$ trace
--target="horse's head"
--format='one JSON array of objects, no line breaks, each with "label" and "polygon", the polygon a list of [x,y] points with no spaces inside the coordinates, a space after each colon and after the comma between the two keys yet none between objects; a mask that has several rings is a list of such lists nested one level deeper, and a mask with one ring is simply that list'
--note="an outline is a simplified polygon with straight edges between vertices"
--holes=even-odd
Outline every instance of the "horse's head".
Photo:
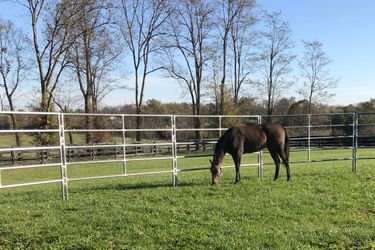
[{"label": "horse's head", "polygon": [[212,185],[217,185],[223,172],[222,168],[219,163],[219,162],[215,160],[213,161],[210,160],[211,165],[210,169],[212,174]]}]

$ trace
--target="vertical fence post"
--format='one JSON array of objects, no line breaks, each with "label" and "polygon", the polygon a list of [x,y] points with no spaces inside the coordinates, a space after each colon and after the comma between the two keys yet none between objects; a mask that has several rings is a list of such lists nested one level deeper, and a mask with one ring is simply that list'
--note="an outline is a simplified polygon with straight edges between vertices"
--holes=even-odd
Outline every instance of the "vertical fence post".
[{"label": "vertical fence post", "polygon": [[177,184],[177,146],[176,127],[176,116],[172,115],[174,116],[171,116],[172,134],[172,156],[172,184],[174,188]]},{"label": "vertical fence post", "polygon": [[308,162],[311,162],[311,114],[308,114]]},{"label": "vertical fence post", "polygon": [[122,161],[123,165],[123,174],[125,177],[127,173],[127,169],[126,152],[126,131],[125,120],[125,116],[123,115],[121,116],[122,120],[122,139],[123,153],[123,157]]},{"label": "vertical fence post", "polygon": [[219,139],[221,137],[222,133],[222,116],[219,116]]},{"label": "vertical fence post", "polygon": [[355,173],[356,173],[357,167],[357,156],[358,138],[358,115],[357,113],[353,113],[353,122],[352,127],[353,125],[352,142],[352,172]]},{"label": "vertical fence post", "polygon": [[[258,178],[263,178],[263,165],[261,164],[263,164],[262,160],[263,162],[263,154],[261,149],[258,154]],[[258,116],[258,124],[261,124],[262,122],[262,117],[260,116]]]},{"label": "vertical fence post", "polygon": [[61,166],[60,170],[61,176],[61,183],[62,199],[64,200],[68,200],[68,185],[67,170],[67,166],[65,142],[64,120],[64,114],[60,113],[58,116],[59,128],[60,149],[60,158]]}]

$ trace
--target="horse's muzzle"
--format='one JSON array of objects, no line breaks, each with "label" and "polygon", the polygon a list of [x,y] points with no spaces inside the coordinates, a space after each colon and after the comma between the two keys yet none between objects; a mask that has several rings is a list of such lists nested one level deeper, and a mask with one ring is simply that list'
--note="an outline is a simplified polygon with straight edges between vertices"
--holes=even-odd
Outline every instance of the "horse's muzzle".
[{"label": "horse's muzzle", "polygon": [[219,182],[220,177],[212,176],[212,185],[217,185]]}]

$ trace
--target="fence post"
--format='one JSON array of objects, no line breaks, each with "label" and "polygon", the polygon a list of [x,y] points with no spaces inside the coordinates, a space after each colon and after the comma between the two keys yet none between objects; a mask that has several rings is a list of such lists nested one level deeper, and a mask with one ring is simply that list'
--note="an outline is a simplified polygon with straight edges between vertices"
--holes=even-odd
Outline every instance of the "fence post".
[{"label": "fence post", "polygon": [[308,114],[308,162],[311,162],[311,114]]},{"label": "fence post", "polygon": [[[263,178],[263,167],[262,162],[263,158],[262,154],[263,154],[261,149],[258,154],[258,178]],[[261,124],[262,122],[262,117],[260,116],[258,116],[258,124]]]},{"label": "fence post", "polygon": [[358,138],[358,115],[357,113],[353,113],[353,130],[352,139],[353,137],[352,144],[352,172],[355,173],[356,173],[357,167],[357,156]]},{"label": "fence post", "polygon": [[172,115],[174,116],[171,116],[172,141],[172,180],[172,184],[174,188],[177,184],[177,147],[176,128],[176,116]]},{"label": "fence post", "polygon": [[61,169],[60,168],[61,175],[61,183],[62,199],[64,200],[68,200],[68,185],[67,170],[67,166],[65,142],[64,120],[64,113],[63,115],[62,113],[58,115],[59,129],[60,149],[60,153]]},{"label": "fence post", "polygon": [[122,135],[123,157],[123,174],[125,177],[127,173],[127,169],[126,152],[126,130],[125,121],[125,117],[126,116],[122,115]]},{"label": "fence post", "polygon": [[219,139],[221,137],[222,133],[222,116],[219,116]]}]

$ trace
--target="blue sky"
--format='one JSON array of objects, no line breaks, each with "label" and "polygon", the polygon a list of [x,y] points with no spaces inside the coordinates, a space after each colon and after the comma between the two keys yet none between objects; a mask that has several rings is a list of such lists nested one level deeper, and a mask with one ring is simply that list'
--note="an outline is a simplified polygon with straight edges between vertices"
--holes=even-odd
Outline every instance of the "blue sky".
[{"label": "blue sky", "polygon": [[292,30],[294,39],[300,46],[300,40],[317,40],[323,43],[323,47],[328,56],[334,61],[330,67],[332,75],[341,78],[335,91],[337,93],[333,100],[333,103],[345,105],[351,103],[355,103],[375,98],[375,91],[373,91],[375,84],[375,31],[373,27],[375,23],[375,1],[371,0],[311,0],[307,1],[299,0],[259,0],[258,4],[262,5],[267,11],[282,11],[282,15],[285,21],[288,21]]},{"label": "blue sky", "polygon": [[[274,0],[257,0],[259,5],[268,11],[281,11],[283,19],[289,22],[296,45],[296,54],[302,55],[301,40],[317,40],[323,43],[323,48],[333,62],[330,68],[332,74],[340,80],[335,90],[336,95],[330,103],[345,105],[375,98],[375,63],[375,31],[373,27],[375,23],[375,1],[370,0]],[[146,99],[154,98],[163,101],[190,101],[179,89],[179,85],[171,80],[156,76],[147,87],[145,95]],[[0,2],[0,16],[5,19],[11,19],[20,25],[25,16],[19,8],[15,9],[13,4]],[[106,104],[113,105],[128,103],[135,99],[131,90],[116,91],[104,100]],[[298,96],[292,90],[287,96]],[[298,76],[297,70],[294,74]]]},{"label": "blue sky", "polygon": [[[260,7],[268,11],[282,11],[282,19],[289,22],[296,46],[296,53],[300,56],[303,50],[301,43],[302,40],[317,40],[323,43],[323,49],[333,61],[330,67],[330,71],[333,76],[340,79],[335,90],[336,94],[330,102],[331,104],[346,105],[368,100],[375,97],[375,56],[375,31],[373,27],[375,24],[375,0],[369,0],[258,0],[257,2]],[[178,85],[173,84],[171,80],[164,80],[159,78],[151,84],[146,92],[146,97],[158,99],[165,101],[172,99],[176,101],[182,100],[189,101],[184,95],[179,94]],[[284,95],[299,97],[294,90]],[[295,70],[294,75],[299,76],[299,72]],[[295,87],[297,89],[298,82]]]}]

